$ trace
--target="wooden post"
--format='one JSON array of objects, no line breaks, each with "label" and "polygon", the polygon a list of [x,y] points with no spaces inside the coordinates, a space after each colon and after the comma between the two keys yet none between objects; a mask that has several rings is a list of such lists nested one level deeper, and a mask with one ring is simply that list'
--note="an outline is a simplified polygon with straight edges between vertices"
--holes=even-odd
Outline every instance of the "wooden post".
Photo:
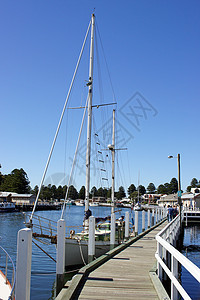
[{"label": "wooden post", "polygon": [[94,260],[95,252],[95,218],[94,216],[90,216],[89,219],[89,233],[88,250],[88,261],[89,263],[93,261]]},{"label": "wooden post", "polygon": [[142,213],[142,232],[146,231],[145,230],[145,210],[143,210]]},{"label": "wooden post", "polygon": [[[116,218],[115,217],[115,213],[111,213],[111,226],[110,241],[110,249],[113,249],[115,246],[115,222]],[[118,233],[119,235],[119,232]]]},{"label": "wooden post", "polygon": [[129,214],[128,210],[125,214],[125,239],[128,240],[129,236]]},{"label": "wooden post", "polygon": [[29,228],[25,228],[18,231],[17,244],[17,252],[16,273],[16,280],[15,295],[15,299],[18,300],[29,300],[30,298],[30,290],[31,274],[31,270],[32,248],[32,230]]},{"label": "wooden post", "polygon": [[139,235],[138,234],[138,211],[135,211],[135,236]]},{"label": "wooden post", "polygon": [[64,284],[64,280],[65,262],[65,228],[66,228],[64,219],[60,219],[57,223],[57,248],[56,267],[56,295],[58,295],[62,288]]}]

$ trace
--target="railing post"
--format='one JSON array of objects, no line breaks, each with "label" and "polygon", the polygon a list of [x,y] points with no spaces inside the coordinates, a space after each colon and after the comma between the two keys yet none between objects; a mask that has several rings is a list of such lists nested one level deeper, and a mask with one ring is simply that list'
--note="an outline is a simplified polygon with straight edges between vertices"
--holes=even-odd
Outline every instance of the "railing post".
[{"label": "railing post", "polygon": [[[163,270],[160,264],[158,263],[157,267],[158,271],[158,277],[162,283],[163,271]],[[157,252],[160,258],[162,259],[162,247],[160,243],[158,241],[157,244]]]},{"label": "railing post", "polygon": [[60,219],[57,223],[57,248],[56,267],[56,294],[58,295],[64,284],[64,280],[65,262],[65,221],[64,219]]},{"label": "railing post", "polygon": [[188,223],[188,222],[187,209],[186,212],[186,228]]},{"label": "railing post", "polygon": [[32,248],[32,230],[29,228],[25,228],[18,231],[17,244],[17,251],[16,272],[16,280],[15,295],[15,299],[18,300],[29,300],[30,298],[30,290],[31,274],[31,270]]},{"label": "railing post", "polygon": [[[163,260],[165,264],[166,266],[167,264],[167,252],[164,246],[163,248]],[[163,274],[163,279],[166,280],[167,280],[167,275],[165,271]],[[166,242],[166,232],[163,236],[163,238]]]},{"label": "railing post", "polygon": [[148,228],[150,228],[150,209],[148,209]]},{"label": "railing post", "polygon": [[155,218],[156,220],[155,221],[156,225],[158,221],[158,209],[156,207],[155,214],[156,215]]},{"label": "railing post", "polygon": [[[116,218],[115,217],[115,213],[111,213],[111,225],[110,240],[110,249],[113,249],[115,246],[115,222]],[[119,235],[119,230],[118,233]]]},{"label": "railing post", "polygon": [[129,214],[128,210],[125,214],[125,239],[127,240],[129,237]]},{"label": "railing post", "polygon": [[138,234],[138,211],[135,211],[135,236],[139,235]]},{"label": "railing post", "polygon": [[151,223],[151,227],[154,226],[154,209],[152,209]]},{"label": "railing post", "polygon": [[95,252],[95,218],[94,216],[90,216],[89,219],[89,233],[88,250],[88,261],[89,263],[93,261],[94,260]]},{"label": "railing post", "polygon": [[145,210],[142,210],[142,232],[146,231],[145,230]]},{"label": "railing post", "polygon": [[[178,276],[178,262],[172,254],[171,256],[172,272],[173,275],[177,280]],[[177,300],[178,298],[178,292],[174,284],[173,285],[173,281],[171,281],[171,299],[173,300]]]}]

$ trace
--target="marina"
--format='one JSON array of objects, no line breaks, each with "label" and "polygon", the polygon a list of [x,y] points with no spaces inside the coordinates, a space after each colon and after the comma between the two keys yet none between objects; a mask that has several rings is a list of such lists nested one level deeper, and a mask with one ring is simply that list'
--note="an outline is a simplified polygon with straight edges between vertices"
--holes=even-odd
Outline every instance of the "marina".
[{"label": "marina", "polygon": [[[85,9],[80,0],[76,10],[71,2],[67,12],[64,2],[58,6],[34,3],[14,10],[7,6],[3,15],[3,28],[2,93],[6,108],[2,115],[3,140],[0,180],[0,300],[50,300],[105,299],[200,300],[200,180],[194,177],[187,187],[188,176],[195,176],[199,171],[197,163],[198,147],[185,146],[185,133],[190,132],[190,140],[195,141],[194,133],[198,94],[195,80],[187,74],[200,72],[196,64],[198,53],[196,30],[200,17],[189,6],[183,3],[181,13],[179,6],[157,6],[126,3],[126,14],[117,4],[110,10],[110,2],[105,8],[99,6],[98,19],[94,8],[90,13],[90,18],[86,25],[90,5]],[[190,109],[194,116],[190,122],[181,122]],[[176,172],[170,167],[168,158],[177,160]],[[196,100],[183,106],[189,97]],[[15,57],[10,49],[15,45]],[[136,187],[136,173],[138,169],[138,182]],[[65,88],[71,77],[67,93]],[[184,174],[182,179],[182,157]],[[157,123],[152,119],[158,117]],[[140,170],[142,181],[140,185]]]}]

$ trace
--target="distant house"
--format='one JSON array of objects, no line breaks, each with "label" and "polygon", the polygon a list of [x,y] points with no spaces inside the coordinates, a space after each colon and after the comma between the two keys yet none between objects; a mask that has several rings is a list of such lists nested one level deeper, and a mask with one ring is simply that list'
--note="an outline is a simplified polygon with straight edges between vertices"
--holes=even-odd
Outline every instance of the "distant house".
[{"label": "distant house", "polygon": [[162,194],[144,194],[143,196],[142,194],[142,199],[150,203],[152,203],[153,201],[153,203],[160,199],[160,196],[161,198]]},{"label": "distant house", "polygon": [[36,198],[35,195],[31,194],[14,194],[16,195],[12,195],[12,202],[16,203],[17,204],[34,204]]},{"label": "distant house", "polygon": [[35,201],[35,196],[32,194],[20,194],[9,192],[0,192],[0,202],[13,202],[17,204],[33,204]]},{"label": "distant house", "polygon": [[[181,197],[182,202],[182,206],[185,207],[190,207],[195,208],[193,207],[200,208],[200,193],[195,194],[191,193],[183,193]],[[158,205],[161,206],[166,206],[170,205],[172,206],[178,204],[178,195],[176,194],[169,194],[171,195],[167,195],[161,196],[160,200],[157,201]]]},{"label": "distant house", "polygon": [[0,192],[0,202],[12,202],[12,195],[18,195],[16,193],[6,192]]},{"label": "distant house", "polygon": [[106,198],[104,197],[92,197],[92,202],[98,202],[101,203],[99,202],[104,203],[106,202]]}]

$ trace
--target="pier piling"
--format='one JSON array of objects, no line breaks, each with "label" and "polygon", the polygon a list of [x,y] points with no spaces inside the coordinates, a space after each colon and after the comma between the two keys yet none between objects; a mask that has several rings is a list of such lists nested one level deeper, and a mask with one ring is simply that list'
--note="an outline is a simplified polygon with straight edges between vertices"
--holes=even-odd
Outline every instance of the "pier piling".
[{"label": "pier piling", "polygon": [[25,228],[18,231],[17,244],[17,253],[16,274],[16,280],[15,295],[15,299],[18,300],[29,300],[30,298],[30,293],[31,271],[32,249],[32,230],[29,228]]},{"label": "pier piling", "polygon": [[64,219],[60,219],[57,223],[57,248],[56,267],[56,294],[58,294],[62,288],[64,284],[64,280],[65,262],[65,228],[66,228]]}]

